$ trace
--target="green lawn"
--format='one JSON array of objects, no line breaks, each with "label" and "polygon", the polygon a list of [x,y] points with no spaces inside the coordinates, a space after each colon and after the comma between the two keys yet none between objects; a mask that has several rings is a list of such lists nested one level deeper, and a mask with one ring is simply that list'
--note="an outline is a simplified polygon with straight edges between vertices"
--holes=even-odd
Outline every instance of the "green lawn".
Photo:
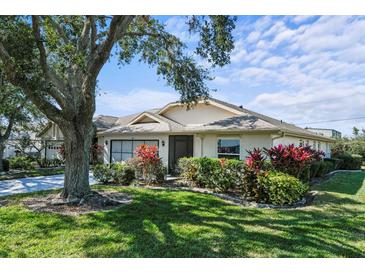
[{"label": "green lawn", "polygon": [[64,168],[45,168],[41,169],[28,170],[18,171],[11,171],[6,174],[0,175],[0,181],[3,180],[8,180],[13,179],[30,177],[45,176],[61,174],[65,173],[64,172]]},{"label": "green lawn", "polygon": [[165,191],[140,189],[134,188],[97,186],[101,188],[111,188],[126,192],[134,197],[133,203],[112,211],[94,213],[77,217],[68,217],[45,213],[35,213],[26,209],[19,205],[19,200],[26,195],[16,196],[10,205],[0,208],[0,257],[7,257],[365,257],[365,173],[346,173],[337,175],[327,182],[315,188],[320,193],[312,206],[303,209],[283,210],[245,208],[230,205],[216,197],[184,191]]}]

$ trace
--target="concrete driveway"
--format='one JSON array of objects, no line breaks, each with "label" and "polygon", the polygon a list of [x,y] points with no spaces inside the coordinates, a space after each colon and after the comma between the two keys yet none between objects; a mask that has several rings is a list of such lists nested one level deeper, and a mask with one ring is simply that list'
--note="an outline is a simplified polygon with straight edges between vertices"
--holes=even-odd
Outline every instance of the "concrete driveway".
[{"label": "concrete driveway", "polygon": [[[0,196],[4,196],[16,194],[21,193],[26,193],[44,190],[55,189],[63,188],[64,180],[64,174],[58,174],[60,175],[55,175],[35,177],[23,178],[8,180],[0,181]],[[90,184],[94,184],[97,182],[93,178],[92,174],[90,174]]]}]

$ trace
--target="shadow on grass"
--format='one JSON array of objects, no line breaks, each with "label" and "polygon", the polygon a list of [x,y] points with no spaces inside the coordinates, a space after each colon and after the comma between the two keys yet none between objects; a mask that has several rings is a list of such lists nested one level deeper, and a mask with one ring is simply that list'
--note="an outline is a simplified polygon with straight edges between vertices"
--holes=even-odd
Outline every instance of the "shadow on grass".
[{"label": "shadow on grass", "polygon": [[[311,211],[299,210],[262,210],[236,207],[228,205],[221,200],[207,195],[201,195],[184,192],[160,191],[141,191],[135,194],[134,203],[115,211],[97,213],[89,215],[88,227],[106,226],[114,233],[91,237],[84,242],[83,248],[87,256],[94,257],[246,257],[259,256],[290,257],[331,257],[335,256],[354,257],[364,257],[364,251],[348,243],[348,239],[360,240],[365,231],[363,219],[356,220],[340,215],[336,208],[329,211],[315,210]],[[356,215],[360,211],[348,209],[345,213]],[[341,202],[353,202],[348,200]]]},{"label": "shadow on grass", "polygon": [[62,216],[46,213],[38,213],[23,209],[16,203],[22,198],[41,194],[19,195],[12,197],[11,206],[0,209],[0,257],[71,257],[225,257],[365,257],[365,203],[353,196],[347,196],[332,192],[322,192],[313,205],[307,208],[286,210],[244,208],[231,205],[214,196],[176,190],[153,190],[107,186],[94,186],[103,189],[113,189],[125,192],[133,196],[133,203],[114,210],[94,213],[76,217]]}]

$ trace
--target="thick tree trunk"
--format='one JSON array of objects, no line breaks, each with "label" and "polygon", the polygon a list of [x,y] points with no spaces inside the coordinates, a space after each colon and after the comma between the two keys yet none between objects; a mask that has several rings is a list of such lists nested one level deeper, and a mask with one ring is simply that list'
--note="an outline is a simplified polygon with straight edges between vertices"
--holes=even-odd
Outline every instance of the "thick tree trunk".
[{"label": "thick tree trunk", "polygon": [[3,161],[4,155],[5,146],[4,145],[0,143],[0,172],[4,171]]},{"label": "thick tree trunk", "polygon": [[80,199],[91,192],[89,181],[89,171],[90,151],[90,147],[94,133],[92,121],[75,121],[67,125],[67,128],[63,127],[61,129],[64,135],[65,155],[66,159],[64,189],[61,196],[69,201]]}]

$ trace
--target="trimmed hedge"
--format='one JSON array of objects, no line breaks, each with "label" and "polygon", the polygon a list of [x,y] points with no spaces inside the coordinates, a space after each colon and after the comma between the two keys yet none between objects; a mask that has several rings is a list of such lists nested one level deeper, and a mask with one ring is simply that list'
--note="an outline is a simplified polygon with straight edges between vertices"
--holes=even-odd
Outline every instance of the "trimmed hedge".
[{"label": "trimmed hedge", "polygon": [[98,181],[105,183],[112,183],[129,185],[135,178],[135,170],[131,167],[123,163],[114,163],[112,164],[99,164],[94,166],[93,171],[94,178]]},{"label": "trimmed hedge", "polygon": [[332,171],[335,170],[335,166],[334,162],[330,161],[315,161],[311,163],[310,170],[310,179],[315,178],[323,177],[323,176]]},{"label": "trimmed hedge", "polygon": [[260,199],[267,203],[269,203],[277,205],[292,204],[300,200],[305,194],[308,190],[308,186],[295,177],[281,172],[276,172],[272,171],[266,174],[262,174],[258,176],[258,184],[262,190],[261,192],[263,197]]},{"label": "trimmed hedge", "polygon": [[340,163],[339,169],[350,170],[354,170],[361,169],[362,164],[362,160],[363,160],[361,155],[354,154],[350,154],[345,152],[345,153],[337,155],[335,156],[339,159],[342,160],[341,165]]},{"label": "trimmed hedge", "polygon": [[35,165],[34,167],[32,160],[24,156],[20,156],[18,157],[11,158],[9,161],[11,170],[12,169],[25,170],[31,170],[35,169]]},{"label": "trimmed hedge", "polygon": [[[280,205],[287,204],[291,204],[301,199],[308,189],[307,185],[303,183],[298,179],[285,173],[273,171],[269,171],[271,165],[263,164],[263,170],[256,170],[249,167],[243,161],[211,158],[181,158],[179,161],[179,167],[180,175],[188,182],[196,186],[204,188],[210,188],[221,192],[234,191],[242,194],[245,198],[259,202],[270,203]],[[322,164],[324,169],[327,164]]]},{"label": "trimmed hedge", "polygon": [[180,158],[178,164],[180,175],[187,181],[198,187],[214,189],[223,192],[237,188],[242,177],[245,165],[243,161],[228,159],[206,158],[207,157],[199,158],[192,157],[190,158]]}]

